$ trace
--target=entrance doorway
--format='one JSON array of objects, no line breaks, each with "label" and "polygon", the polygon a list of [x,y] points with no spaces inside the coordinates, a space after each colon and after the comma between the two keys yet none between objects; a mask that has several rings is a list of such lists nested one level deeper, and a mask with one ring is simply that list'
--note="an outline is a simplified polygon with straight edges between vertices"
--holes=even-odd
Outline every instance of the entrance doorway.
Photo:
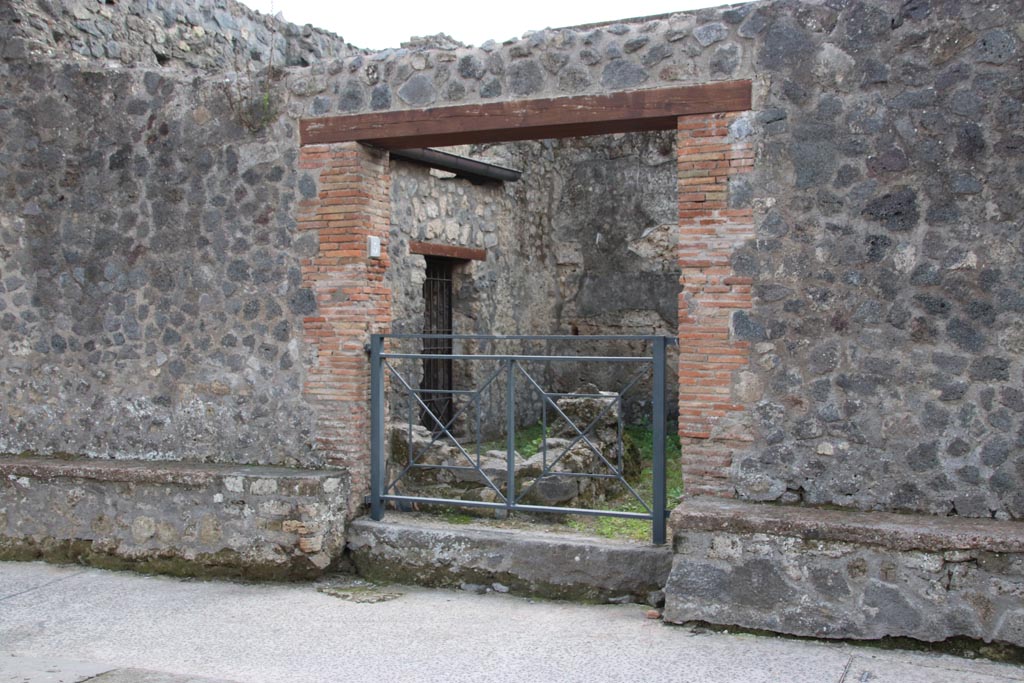
[{"label": "entrance doorway", "polygon": [[[451,391],[453,387],[453,361],[450,357],[453,349],[452,338],[432,338],[428,336],[423,339],[423,353],[443,356],[439,358],[424,358],[421,388],[424,392],[424,402],[429,410],[421,410],[421,424],[434,432],[440,431],[439,419],[447,428],[453,418],[454,410]],[[453,335],[453,303],[452,294],[454,261],[444,258],[426,256],[426,277],[423,285],[424,311],[424,335]]]}]

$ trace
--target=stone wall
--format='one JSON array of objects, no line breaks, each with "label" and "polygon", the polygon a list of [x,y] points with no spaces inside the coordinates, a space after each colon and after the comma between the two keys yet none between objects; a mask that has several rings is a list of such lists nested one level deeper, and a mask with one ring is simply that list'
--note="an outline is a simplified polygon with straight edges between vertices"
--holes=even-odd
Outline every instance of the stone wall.
[{"label": "stone wall", "polygon": [[703,498],[684,503],[672,514],[675,558],[665,589],[665,620],[674,623],[701,621],[820,638],[876,639],[895,636],[934,642],[959,637],[1024,645],[1024,610],[1019,593],[1024,565],[1024,535],[1017,524],[986,520],[818,510],[788,506],[769,506]]},{"label": "stone wall", "polygon": [[264,579],[297,579],[314,577],[334,566],[344,550],[349,482],[346,472],[287,468],[175,463],[88,461],[0,457],[0,560],[81,562],[98,566],[183,575]]},{"label": "stone wall", "polygon": [[86,0],[28,0],[4,4],[0,16],[4,58],[54,58],[85,62],[100,60],[136,67],[190,67],[213,71],[248,71],[268,66],[308,66],[315,62],[343,58],[360,52],[335,35],[311,26],[299,27],[253,11],[233,0],[214,0],[200,3],[181,0],[124,0],[117,2],[90,2]]},{"label": "stone wall", "polygon": [[312,447],[313,420],[301,394],[311,352],[303,337],[303,318],[317,306],[302,282],[301,259],[316,253],[316,240],[295,231],[296,203],[302,191],[292,122],[282,119],[257,135],[241,126],[219,86],[175,72],[113,69],[93,70],[71,65],[9,61],[2,64],[0,232],[0,452],[66,453],[96,457],[244,462],[317,466],[323,459]]},{"label": "stone wall", "polygon": [[560,304],[557,323],[572,334],[662,334],[674,336],[678,322],[676,299],[679,288],[679,269],[675,257],[678,243],[675,135],[670,132],[580,138],[552,141],[552,152],[555,166],[552,170],[549,241],[557,262]]},{"label": "stone wall", "polygon": [[[317,384],[336,360],[329,335],[315,328],[337,305],[322,294],[315,263],[334,243],[319,231],[301,232],[297,226],[303,204],[329,186],[300,157],[296,120],[288,116],[283,72],[261,67],[353,53],[335,37],[263,19],[234,4],[42,3],[2,4],[3,61],[0,65],[0,438],[0,452],[21,455],[1,460],[0,555],[6,559],[40,558],[173,573],[274,578],[312,577],[332,567],[343,550],[345,523],[362,502],[366,468],[346,461],[352,439],[338,439],[337,421],[349,417]],[[221,69],[222,79],[199,70]]]},{"label": "stone wall", "polygon": [[731,259],[738,274],[753,277],[755,300],[751,315],[733,314],[733,336],[752,342],[750,383],[763,394],[748,403],[755,444],[735,456],[729,476],[738,496],[750,499],[1003,518],[1024,516],[1024,496],[1020,494],[1024,447],[1024,349],[1020,319],[1024,297],[1022,149],[1024,142],[1024,3],[978,4],[935,0],[928,2],[779,3],[753,7],[741,30],[755,34],[756,72],[764,82],[755,117],[757,156],[750,185],[732,189],[754,195],[758,233]]},{"label": "stone wall", "polygon": [[[1020,2],[988,6],[943,1],[911,3],[888,1],[808,3],[784,0],[583,30],[541,31],[503,45],[389,51],[350,60],[312,99],[307,115],[425,107],[502,98],[542,97],[746,77],[755,80],[755,111],[743,132],[755,152],[754,173],[729,186],[729,203],[754,208],[754,237],[728,255],[731,272],[752,282],[752,309],[731,315],[729,338],[749,348],[748,364],[732,373],[728,432],[715,444],[719,415],[705,431],[713,448],[703,456],[694,450],[690,482],[699,488],[750,499],[981,516],[1019,516],[1017,463],[1011,456],[1021,448],[1019,299],[1021,71]],[[332,82],[341,98],[327,95]]]},{"label": "stone wall", "polygon": [[[729,205],[753,210],[753,236],[728,255],[730,272],[751,282],[751,309],[732,313],[728,333],[748,362],[731,372],[728,439],[714,414],[706,440],[717,446],[713,466],[690,471],[690,484],[745,499],[976,516],[1018,517],[1022,510],[1019,454],[1022,448],[1021,209],[1022,50],[1021,0],[991,5],[947,1],[833,0],[824,3],[779,0],[592,28],[539,31],[517,40],[474,48],[428,41],[372,54],[324,45],[310,67],[288,67],[271,90],[279,117],[256,139],[238,125],[222,89],[190,69],[215,64],[214,57],[190,63],[184,48],[156,71],[108,69],[106,52],[75,68],[89,31],[61,26],[121,21],[123,2],[114,17],[79,17],[45,3],[6,5],[4,80],[3,275],[4,375],[3,450],[67,450],[104,455],[317,463],[313,422],[299,389],[315,355],[296,333],[315,301],[293,274],[320,247],[292,231],[291,198],[317,188],[294,169],[297,117],[614,91],[737,78],[754,79],[754,110],[741,132],[754,151],[754,172],[729,184]],[[145,30],[125,35],[140,57],[148,44]],[[162,21],[183,29],[190,20],[172,10]],[[180,228],[208,220],[209,236]],[[52,29],[69,36],[57,50]]]},{"label": "stone wall", "polygon": [[750,75],[752,63],[751,39],[761,20],[740,27],[753,9],[749,4],[646,20],[642,19],[582,28],[550,29],[529,32],[521,38],[498,43],[490,40],[475,48],[443,40],[414,41],[402,47],[348,57],[312,70],[319,91],[306,105],[305,116],[426,108],[479,102],[587,94],[741,78]]},{"label": "stone wall", "polygon": [[410,242],[423,242],[486,249],[486,259],[456,265],[453,298],[456,331],[465,334],[543,334],[552,329],[552,310],[556,302],[549,272],[549,259],[544,248],[546,223],[542,207],[547,206],[546,178],[541,169],[532,165],[531,143],[488,150],[465,148],[450,151],[526,171],[520,182],[473,184],[468,180],[393,158],[390,284],[395,296],[394,332],[421,332],[423,328],[423,303],[424,257],[409,253]]},{"label": "stone wall", "polygon": [[[549,247],[556,263],[558,306],[555,312],[559,333],[587,335],[675,335],[678,325],[679,280],[675,136],[671,131],[569,139],[554,141],[550,209]],[[581,378],[603,389],[616,390],[625,387],[638,369],[627,365],[591,365],[563,368],[554,381],[561,391],[575,391]],[[651,421],[651,381],[645,378],[627,394],[626,417],[629,422]],[[575,347],[580,351],[597,355],[651,355],[652,349],[643,342],[618,342]],[[677,394],[676,347],[669,347],[667,375],[668,405],[675,405]]]}]

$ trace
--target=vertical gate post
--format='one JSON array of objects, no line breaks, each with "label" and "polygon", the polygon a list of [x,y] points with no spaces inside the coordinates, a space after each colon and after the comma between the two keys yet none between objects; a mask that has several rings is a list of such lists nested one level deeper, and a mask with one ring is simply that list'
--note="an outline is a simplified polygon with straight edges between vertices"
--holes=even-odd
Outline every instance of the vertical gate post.
[{"label": "vertical gate post", "polygon": [[653,368],[652,393],[653,427],[653,461],[652,540],[655,545],[663,545],[666,541],[666,507],[667,503],[666,484],[665,442],[666,438],[666,408],[665,403],[666,387],[665,383],[666,369],[666,354],[667,338],[662,335],[653,340]]},{"label": "vertical gate post", "polygon": [[507,404],[506,408],[507,436],[506,508],[510,511],[515,503],[515,437],[516,421],[515,398],[515,361],[511,357],[508,361],[506,397]]},{"label": "vertical gate post", "polygon": [[384,518],[383,496],[384,492],[384,479],[386,472],[383,442],[385,411],[382,351],[383,347],[383,335],[373,333],[370,338],[371,400],[370,416],[371,420],[371,518],[378,521]]}]

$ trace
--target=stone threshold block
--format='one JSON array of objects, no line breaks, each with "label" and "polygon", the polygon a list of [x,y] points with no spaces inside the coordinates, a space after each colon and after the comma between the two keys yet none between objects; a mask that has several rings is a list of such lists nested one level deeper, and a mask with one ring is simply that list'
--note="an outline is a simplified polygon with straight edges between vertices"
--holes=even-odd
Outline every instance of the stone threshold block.
[{"label": "stone threshold block", "polygon": [[359,574],[367,579],[439,587],[464,587],[470,585],[527,596],[595,602],[649,602],[658,597],[668,575],[672,557],[670,548],[631,542],[596,538],[575,534],[523,529],[499,529],[473,524],[452,524],[389,512],[384,521],[377,522],[366,518],[355,519],[349,527],[348,540],[351,557]]},{"label": "stone threshold block", "polygon": [[318,576],[333,566],[343,553],[349,486],[348,474],[339,470],[314,470],[238,465],[0,456],[0,560],[46,560],[187,576],[263,579],[298,579]]},{"label": "stone threshold block", "polygon": [[933,642],[960,636],[1024,646],[1024,526],[1021,522],[831,510],[749,503],[697,497],[681,504],[670,516],[675,560],[666,587],[665,620],[676,623],[695,621],[824,638],[876,639],[888,636],[902,636]]}]

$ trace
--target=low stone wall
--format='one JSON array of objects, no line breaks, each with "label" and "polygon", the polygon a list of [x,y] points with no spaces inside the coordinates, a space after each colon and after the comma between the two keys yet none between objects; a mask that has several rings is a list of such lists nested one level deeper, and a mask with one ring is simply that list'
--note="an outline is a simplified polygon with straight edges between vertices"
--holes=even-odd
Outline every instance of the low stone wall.
[{"label": "low stone wall", "polygon": [[665,621],[676,622],[699,621],[813,637],[869,639],[902,636],[933,642],[959,636],[1024,645],[1024,527],[1021,523],[880,513],[863,513],[753,504],[696,498],[679,506],[671,515],[675,557],[666,589]]},{"label": "low stone wall", "polygon": [[48,560],[183,575],[284,579],[313,577],[330,568],[343,552],[349,482],[344,471],[220,465],[0,457],[0,560]]}]

